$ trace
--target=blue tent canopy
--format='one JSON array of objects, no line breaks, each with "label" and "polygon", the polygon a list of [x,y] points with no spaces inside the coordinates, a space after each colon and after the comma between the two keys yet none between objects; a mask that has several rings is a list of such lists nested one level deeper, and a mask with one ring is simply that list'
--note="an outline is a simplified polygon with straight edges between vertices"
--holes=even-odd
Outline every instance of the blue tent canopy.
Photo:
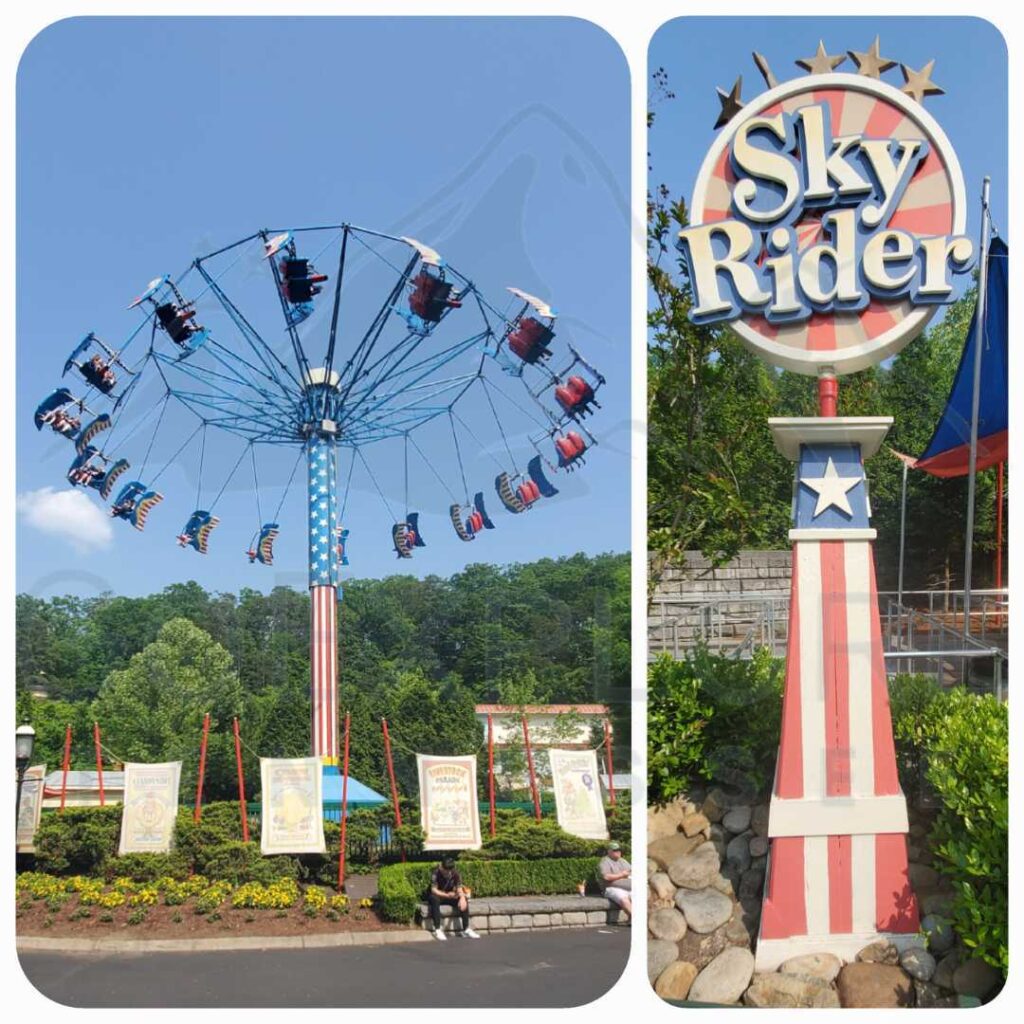
[{"label": "blue tent canopy", "polygon": [[[372,789],[351,776],[348,779],[347,799],[350,806],[361,806],[382,804],[387,802],[387,798]],[[325,772],[322,783],[322,795],[324,802],[340,803],[342,798],[342,777],[340,773],[333,772],[329,773]]]},{"label": "blue tent canopy", "polygon": [[[977,466],[979,472],[1006,460],[1008,451],[1008,247],[1000,237],[991,239],[987,277],[988,287],[980,381]],[[975,351],[979,338],[976,309],[947,404],[924,454],[914,463],[915,467],[938,477],[955,477],[969,473],[969,460]]]}]

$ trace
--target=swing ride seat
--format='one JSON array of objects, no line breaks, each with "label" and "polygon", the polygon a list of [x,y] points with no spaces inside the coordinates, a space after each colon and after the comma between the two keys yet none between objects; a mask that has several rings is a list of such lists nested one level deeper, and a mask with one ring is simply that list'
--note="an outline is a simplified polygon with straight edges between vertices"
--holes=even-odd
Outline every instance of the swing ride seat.
[{"label": "swing ride seat", "polygon": [[418,522],[420,514],[417,512],[407,513],[406,521],[415,547],[425,547],[426,545],[423,539],[420,531]]},{"label": "swing ride seat", "polygon": [[547,346],[554,337],[554,330],[532,317],[526,317],[521,319],[516,330],[509,335],[509,346],[512,352],[525,362],[531,364],[535,364],[550,357],[552,353]]},{"label": "swing ride seat", "polygon": [[438,323],[447,308],[457,308],[462,305],[459,300],[451,298],[453,284],[422,269],[413,280],[414,289],[409,298],[409,306],[412,312],[428,323]]},{"label": "swing ride seat", "polygon": [[336,529],[337,540],[336,549],[338,564],[342,566],[348,566],[349,562],[346,552],[347,539],[350,531],[339,526]]},{"label": "swing ride seat", "polygon": [[259,562],[265,565],[273,565],[273,544],[279,533],[279,523],[265,523],[261,528],[255,542],[247,553],[250,563]]},{"label": "swing ride seat", "polygon": [[463,523],[461,506],[457,503],[453,503],[449,509],[449,514],[454,530],[461,541],[468,542],[475,539],[473,532]]},{"label": "swing ride seat", "polygon": [[500,500],[507,510],[515,514],[525,512],[528,506],[521,499],[517,491],[512,487],[509,474],[504,471],[495,478],[495,487]]},{"label": "swing ride seat", "polygon": [[104,500],[108,500],[111,493],[116,482],[129,467],[129,462],[123,458],[116,461],[107,471],[99,488],[100,494]]},{"label": "swing ride seat", "polygon": [[392,537],[394,549],[398,558],[412,558],[412,552],[413,542],[410,541],[408,524],[404,522],[393,524],[392,531]]},{"label": "swing ride seat", "polygon": [[531,479],[526,479],[516,489],[516,494],[522,504],[528,509],[541,497],[541,492],[539,487],[536,482]]},{"label": "swing ride seat", "polygon": [[101,432],[110,428],[112,421],[108,413],[103,413],[96,417],[87,425],[81,431],[75,441],[77,450],[80,454],[89,443]]},{"label": "swing ride seat", "polygon": [[61,411],[63,407],[73,402],[74,398],[69,389],[65,388],[57,388],[40,402],[34,413],[34,422],[38,431],[49,422],[52,426],[52,421],[45,418]]},{"label": "swing ride seat", "polygon": [[285,296],[288,302],[294,304],[307,303],[311,301],[314,295],[319,294],[321,290],[317,285],[327,280],[327,275],[315,273],[307,258],[289,257],[281,261],[281,269]]},{"label": "swing ride seat", "polygon": [[197,510],[192,513],[183,530],[177,539],[180,546],[190,546],[203,555],[207,553],[209,538],[212,531],[219,523],[219,518],[204,510]]},{"label": "swing ride seat", "polygon": [[540,495],[548,498],[553,497],[559,493],[558,489],[552,485],[543,472],[542,459],[539,453],[530,460],[527,467],[529,476],[531,480],[537,488]]},{"label": "swing ride seat", "polygon": [[488,516],[484,502],[484,496],[482,490],[475,493],[473,504],[476,512],[480,515],[483,528],[489,530],[493,530],[495,526]]},{"label": "swing ride seat", "polygon": [[559,462],[559,468],[570,469],[577,463],[582,463],[582,456],[587,451],[587,446],[580,434],[571,430],[564,435],[555,439],[555,446]]},{"label": "swing ride seat", "polygon": [[591,412],[591,406],[601,407],[596,403],[594,388],[579,375],[569,376],[566,382],[555,389],[555,396],[564,411],[573,418],[581,418]]}]

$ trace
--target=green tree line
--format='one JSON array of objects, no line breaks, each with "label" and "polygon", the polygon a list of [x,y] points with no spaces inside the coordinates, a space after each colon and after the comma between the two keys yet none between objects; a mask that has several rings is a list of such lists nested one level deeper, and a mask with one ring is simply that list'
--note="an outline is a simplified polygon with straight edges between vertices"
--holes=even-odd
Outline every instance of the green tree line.
[{"label": "green tree line", "polygon": [[[51,770],[61,765],[65,726],[73,728],[72,766],[91,769],[95,763],[91,727],[99,721],[107,760],[182,760],[185,796],[193,792],[203,714],[212,713],[204,795],[213,800],[236,794],[232,718],[240,717],[247,793],[258,791],[258,756],[303,756],[309,751],[309,596],[282,586],[269,592],[213,593],[190,581],[146,597],[40,598],[21,593],[16,600],[16,678],[18,722],[29,721],[38,731],[36,758]],[[416,793],[414,753],[469,753],[478,749],[484,736],[472,712],[475,702],[609,703],[617,729],[616,764],[629,765],[629,556],[624,554],[579,555],[505,567],[476,563],[450,578],[400,576],[346,582],[339,615],[340,711],[351,713],[351,773],[381,793],[388,789],[379,719],[388,718],[401,790]]]}]

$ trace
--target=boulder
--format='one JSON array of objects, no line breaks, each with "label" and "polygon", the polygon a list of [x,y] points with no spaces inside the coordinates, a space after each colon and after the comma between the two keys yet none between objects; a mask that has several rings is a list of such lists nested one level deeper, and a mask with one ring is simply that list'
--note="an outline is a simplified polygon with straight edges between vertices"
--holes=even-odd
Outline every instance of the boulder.
[{"label": "boulder", "polygon": [[676,905],[684,914],[688,927],[701,934],[711,933],[731,919],[734,903],[727,897],[711,887],[699,890],[682,889],[676,895]]},{"label": "boulder", "polygon": [[877,962],[857,962],[844,965],[837,977],[837,990],[841,1006],[848,1008],[896,1008],[913,1006],[915,997],[912,981],[898,966]]},{"label": "boulder", "polygon": [[707,795],[704,800],[701,807],[701,811],[707,818],[712,823],[721,821],[729,805],[728,797],[719,788],[713,788]]},{"label": "boulder", "polygon": [[674,942],[657,939],[650,939],[647,945],[647,964],[649,981],[653,984],[667,966],[675,961],[678,955],[678,948]]},{"label": "boulder", "polygon": [[900,955],[900,965],[906,973],[916,980],[927,982],[932,978],[936,968],[936,959],[926,950],[917,946],[911,946]]},{"label": "boulder", "polygon": [[956,1008],[958,1004],[958,999],[956,995],[948,993],[932,982],[920,981],[916,980],[913,982],[915,991],[917,1008]]},{"label": "boulder", "polygon": [[779,968],[779,973],[798,975],[817,979],[827,984],[831,984],[837,976],[842,966],[842,961],[835,955],[828,953],[812,953],[794,957],[782,963]]},{"label": "boulder", "polygon": [[892,965],[899,964],[899,951],[892,943],[884,939],[880,939],[862,948],[856,955],[856,961]]},{"label": "boulder", "polygon": [[720,929],[727,943],[731,945],[750,947],[752,943],[754,934],[745,921],[742,906],[734,903],[731,919]]},{"label": "boulder", "polygon": [[747,870],[751,865],[751,856],[749,846],[749,836],[746,832],[734,837],[728,844],[726,850],[726,861],[737,868],[741,873]]},{"label": "boulder", "polygon": [[676,887],[667,874],[663,872],[659,871],[649,877],[649,884],[653,897],[660,900],[673,900],[675,895]]},{"label": "boulder", "polygon": [[680,797],[660,807],[648,807],[648,823],[647,834],[649,842],[658,839],[672,835],[679,831],[682,822],[685,816],[695,810],[691,802],[684,797]]},{"label": "boulder", "polygon": [[647,850],[648,858],[654,860],[661,870],[665,870],[671,862],[694,850],[704,843],[704,837],[700,835],[689,838],[680,832],[651,841]]},{"label": "boulder", "polygon": [[943,954],[949,951],[954,946],[956,939],[951,922],[945,918],[936,914],[928,914],[921,921],[921,929],[928,937],[929,949],[936,954]]},{"label": "boulder", "polygon": [[702,969],[729,945],[724,928],[720,928],[705,935],[688,928],[686,937],[678,944],[678,959],[693,964],[698,970]]},{"label": "boulder", "polygon": [[706,838],[709,835],[710,823],[706,816],[698,811],[687,816],[682,820],[681,829],[684,834],[690,837],[703,834]]},{"label": "boulder", "polygon": [[650,913],[648,920],[648,928],[653,938],[676,943],[685,936],[687,929],[686,919],[680,911],[674,908],[659,908]]},{"label": "boulder", "polygon": [[754,974],[752,982],[744,995],[744,1004],[755,1007],[777,1007],[838,1008],[840,1004],[838,994],[825,982],[820,979],[804,975],[776,973]]},{"label": "boulder", "polygon": [[960,962],[959,952],[952,951],[939,960],[931,981],[945,989],[953,990],[954,985],[954,973]]},{"label": "boulder", "polygon": [[763,866],[754,867],[750,866],[741,876],[738,892],[740,899],[758,898],[762,895],[765,877],[765,871]]},{"label": "boulder", "polygon": [[960,995],[977,997],[983,1002],[993,997],[1003,985],[1004,980],[1001,971],[980,959],[974,958],[961,963],[955,970],[953,976],[953,988]]},{"label": "boulder", "polygon": [[951,893],[937,892],[924,895],[920,900],[922,915],[938,915],[944,917],[949,917],[952,911],[953,903],[953,897]]},{"label": "boulder", "polygon": [[692,984],[698,973],[698,968],[693,964],[683,961],[676,961],[671,964],[660,974],[655,983],[655,993],[664,999],[677,1000],[685,1000],[689,994]]},{"label": "boulder", "polygon": [[653,859],[647,858],[647,875],[648,881],[659,869],[659,865]]},{"label": "boulder", "polygon": [[757,837],[767,837],[768,833],[769,817],[769,804],[760,804],[753,808],[750,824],[750,828]]},{"label": "boulder", "polygon": [[720,861],[714,846],[706,842],[690,852],[674,859],[667,865],[667,872],[671,880],[678,886],[690,889],[705,889],[719,873]]},{"label": "boulder", "polygon": [[735,946],[730,946],[717,955],[697,976],[690,989],[689,996],[692,1001],[720,1004],[734,1004],[739,1000],[751,980],[754,967],[754,957],[749,950]]},{"label": "boulder", "polygon": [[910,884],[915,891],[935,888],[939,881],[939,876],[937,871],[929,865],[911,862],[908,867],[908,872]]},{"label": "boulder", "polygon": [[727,831],[737,835],[749,830],[752,814],[752,808],[748,805],[738,805],[727,811],[722,818],[722,824]]},{"label": "boulder", "polygon": [[767,855],[769,843],[767,837],[755,834],[749,841],[749,851],[752,858],[760,858]]},{"label": "boulder", "polygon": [[733,897],[736,893],[731,879],[722,874],[718,874],[711,882],[711,887],[729,897]]}]

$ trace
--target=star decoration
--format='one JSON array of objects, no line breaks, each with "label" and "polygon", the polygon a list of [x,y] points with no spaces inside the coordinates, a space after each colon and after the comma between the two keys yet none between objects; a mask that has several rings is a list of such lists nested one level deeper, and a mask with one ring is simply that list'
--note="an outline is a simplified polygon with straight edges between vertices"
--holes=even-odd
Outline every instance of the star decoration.
[{"label": "star decoration", "polygon": [[716,130],[729,122],[744,106],[740,96],[742,85],[742,76],[739,76],[733,86],[731,91],[727,93],[721,87],[715,87],[721,106],[720,114],[714,126]]},{"label": "star decoration", "polygon": [[879,79],[884,72],[896,66],[897,62],[880,56],[880,37],[876,36],[875,40],[866,52],[855,51],[851,50],[847,51],[850,58],[857,66],[859,75]]},{"label": "star decoration", "polygon": [[931,79],[931,74],[935,63],[934,59],[925,64],[921,71],[915,71],[904,64],[900,64],[905,83],[901,91],[915,99],[918,103],[922,103],[925,96],[934,94],[939,95],[944,94],[944,90],[936,85]]},{"label": "star decoration", "polygon": [[773,88],[780,84],[772,72],[765,57],[755,50],[752,55],[754,61],[769,88]]},{"label": "star decoration", "polygon": [[799,59],[795,62],[797,66],[803,68],[811,74],[827,74],[833,72],[838,65],[844,62],[847,58],[845,54],[833,55],[827,54],[823,41],[819,40],[817,52],[813,57]]},{"label": "star decoration", "polygon": [[860,477],[840,477],[831,457],[829,457],[823,477],[800,477],[800,483],[817,493],[817,502],[812,518],[816,518],[830,507],[835,506],[848,516],[852,517],[853,512],[846,494],[864,479]]}]

